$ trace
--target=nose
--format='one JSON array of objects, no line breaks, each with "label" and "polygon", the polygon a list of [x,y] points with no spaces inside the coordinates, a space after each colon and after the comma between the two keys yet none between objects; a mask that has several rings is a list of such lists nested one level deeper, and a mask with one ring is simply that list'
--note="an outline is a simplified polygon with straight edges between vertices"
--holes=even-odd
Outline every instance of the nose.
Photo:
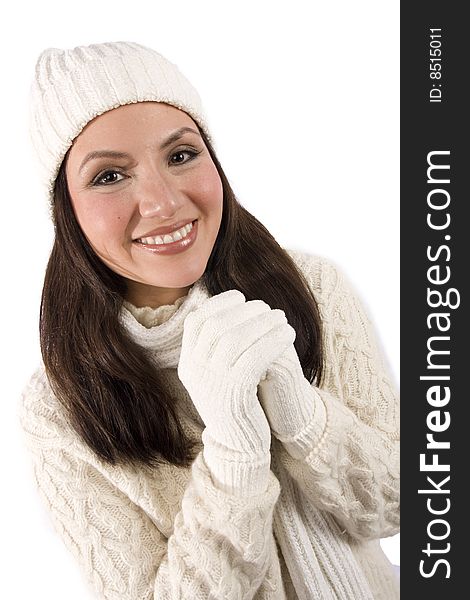
[{"label": "nose", "polygon": [[176,189],[160,175],[154,172],[140,185],[138,191],[138,202],[139,212],[142,218],[158,217],[162,219],[171,218],[177,213],[182,203],[182,199]]}]

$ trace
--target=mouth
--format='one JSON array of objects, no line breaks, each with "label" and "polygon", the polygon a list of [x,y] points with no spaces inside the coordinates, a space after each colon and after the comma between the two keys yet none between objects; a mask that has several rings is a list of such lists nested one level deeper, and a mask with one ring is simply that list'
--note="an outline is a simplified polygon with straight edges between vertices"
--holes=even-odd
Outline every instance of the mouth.
[{"label": "mouth", "polygon": [[169,233],[161,234],[159,235],[147,236],[136,239],[134,242],[144,245],[168,245],[188,238],[197,221],[197,219]]},{"label": "mouth", "polygon": [[172,232],[155,236],[147,236],[134,240],[133,244],[138,248],[145,252],[149,252],[154,255],[156,254],[165,255],[174,255],[185,251],[195,244],[198,234],[198,221],[197,219]]}]

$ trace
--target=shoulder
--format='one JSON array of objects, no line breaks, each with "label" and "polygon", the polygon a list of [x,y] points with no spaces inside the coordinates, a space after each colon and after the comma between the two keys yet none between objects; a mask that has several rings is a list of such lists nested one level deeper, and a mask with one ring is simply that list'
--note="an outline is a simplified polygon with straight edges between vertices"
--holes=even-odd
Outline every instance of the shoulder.
[{"label": "shoulder", "polygon": [[353,287],[343,269],[332,260],[323,256],[285,248],[285,250],[292,259],[304,277],[309,287],[314,294],[316,300],[320,308],[324,309],[328,306],[337,305],[342,303],[352,296],[357,296],[357,292]]},{"label": "shoulder", "polygon": [[28,441],[44,439],[63,438],[71,435],[71,430],[61,405],[54,394],[49,383],[44,367],[42,363],[34,372],[23,389],[18,402],[17,411],[20,425]]},{"label": "shoulder", "polygon": [[375,329],[366,302],[343,269],[330,259],[317,255],[285,249],[301,272],[314,296],[317,303],[325,335],[330,335],[344,340],[359,342],[358,338],[365,338],[364,343],[371,346]]},{"label": "shoulder", "polygon": [[27,412],[33,412],[44,413],[47,409],[51,409],[56,403],[46,375],[45,369],[42,363],[33,373],[22,390],[19,406],[20,411]]}]

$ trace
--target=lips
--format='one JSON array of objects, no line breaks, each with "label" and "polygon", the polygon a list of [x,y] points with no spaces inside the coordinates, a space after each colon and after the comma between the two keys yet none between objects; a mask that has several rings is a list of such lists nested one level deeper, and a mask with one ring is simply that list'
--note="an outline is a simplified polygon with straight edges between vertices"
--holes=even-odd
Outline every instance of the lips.
[{"label": "lips", "polygon": [[166,234],[157,236],[152,236],[140,238],[137,242],[144,244],[152,244],[173,243],[177,241],[186,239],[187,237],[194,227],[193,223],[190,223],[175,231],[171,233]]},{"label": "lips", "polygon": [[194,223],[196,221],[191,219],[185,219],[187,220],[182,220],[175,223],[171,225],[166,226],[157,228],[143,234],[134,239],[137,240],[148,237],[154,237],[172,233],[190,223]]},{"label": "lips", "polygon": [[182,228],[184,232],[186,229],[186,234],[181,239],[174,241],[165,241],[164,237],[169,237],[171,240],[172,234],[166,234],[158,236],[151,236],[142,238],[134,241],[133,243],[138,251],[148,252],[154,255],[173,255],[183,253],[192,247],[196,242],[198,235],[198,219]]}]

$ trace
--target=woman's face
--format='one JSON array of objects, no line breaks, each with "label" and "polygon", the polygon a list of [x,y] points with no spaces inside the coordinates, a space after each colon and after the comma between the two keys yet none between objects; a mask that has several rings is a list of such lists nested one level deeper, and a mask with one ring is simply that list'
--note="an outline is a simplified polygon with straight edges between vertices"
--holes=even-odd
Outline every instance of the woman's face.
[{"label": "woman's face", "polygon": [[[127,300],[138,306],[156,306],[173,303],[176,299],[186,294],[189,288],[204,272],[221,224],[223,201],[222,183],[215,166],[193,120],[185,113],[172,106],[155,102],[143,102],[119,107],[95,118],[84,128],[71,147],[66,165],[66,175],[73,208],[81,228],[95,252],[107,266],[128,280]],[[192,222],[192,231],[181,227]],[[178,230],[171,238],[162,236]]]}]

